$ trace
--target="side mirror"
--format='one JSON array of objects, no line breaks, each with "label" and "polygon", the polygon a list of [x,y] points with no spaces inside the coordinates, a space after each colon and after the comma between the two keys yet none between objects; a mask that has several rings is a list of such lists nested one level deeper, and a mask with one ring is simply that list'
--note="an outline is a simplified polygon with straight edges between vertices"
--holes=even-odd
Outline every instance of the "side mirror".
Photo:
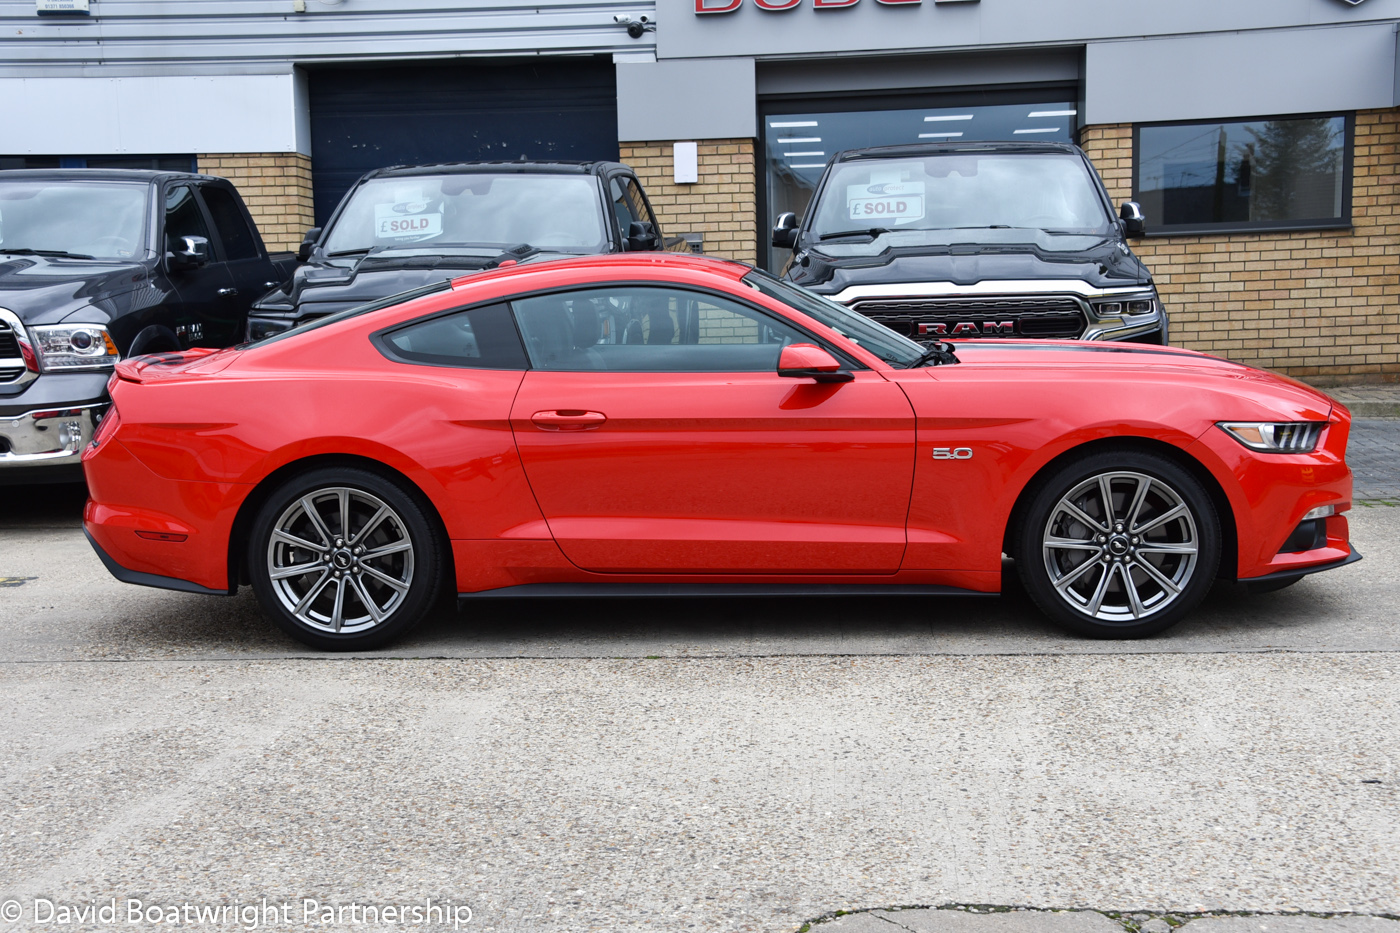
[{"label": "side mirror", "polygon": [[632,221],[629,226],[627,241],[627,251],[640,251],[653,250],[657,247],[659,240],[655,227],[650,222]]},{"label": "side mirror", "polygon": [[169,264],[174,269],[191,269],[201,267],[209,261],[210,248],[209,239],[199,236],[186,236],[181,238],[181,249],[171,252]]},{"label": "side mirror", "polygon": [[1144,237],[1146,228],[1145,216],[1139,203],[1132,201],[1127,201],[1122,204],[1120,211],[1120,217],[1122,221],[1125,235],[1130,238]]},{"label": "side mirror", "polygon": [[795,246],[798,225],[798,220],[794,212],[786,212],[779,215],[772,232],[772,246],[778,248],[791,248]]},{"label": "side mirror", "polygon": [[841,371],[839,361],[827,351],[813,344],[807,343],[795,343],[783,347],[780,353],[777,369],[779,377],[810,378],[822,383],[850,382],[855,378],[849,371]]},{"label": "side mirror", "polygon": [[296,261],[304,263],[310,259],[311,252],[319,238],[322,231],[321,227],[313,227],[307,231],[296,252]]}]

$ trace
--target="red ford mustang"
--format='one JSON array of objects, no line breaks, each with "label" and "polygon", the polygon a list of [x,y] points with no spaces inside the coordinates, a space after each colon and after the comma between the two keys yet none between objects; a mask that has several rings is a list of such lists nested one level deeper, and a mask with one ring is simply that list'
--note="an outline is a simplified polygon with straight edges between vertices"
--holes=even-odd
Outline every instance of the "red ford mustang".
[{"label": "red ford mustang", "polygon": [[1067,342],[980,342],[922,347],[838,305],[740,264],[688,256],[625,255],[508,266],[350,310],[240,348],[126,359],[111,380],[112,409],[84,457],[90,492],[84,527],[107,568],[125,582],[225,595],[250,582],[267,613],[291,635],[321,649],[383,645],[419,620],[447,585],[462,597],[614,594],[997,593],[1008,553],[1033,600],[1051,619],[1089,636],[1134,637],[1157,633],[1184,617],[1218,576],[1269,589],[1360,558],[1347,542],[1352,478],[1344,460],[1350,414],[1318,391],[1277,376],[1185,350]]}]

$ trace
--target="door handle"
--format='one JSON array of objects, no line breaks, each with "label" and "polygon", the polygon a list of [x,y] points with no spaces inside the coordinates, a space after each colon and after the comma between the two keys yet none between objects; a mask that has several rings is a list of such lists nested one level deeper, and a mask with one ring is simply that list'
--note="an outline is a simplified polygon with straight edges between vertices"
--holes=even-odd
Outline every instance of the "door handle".
[{"label": "door handle", "polygon": [[238,288],[229,287],[227,288],[222,288],[218,289],[217,294],[222,297],[230,297],[238,295]]},{"label": "door handle", "polygon": [[583,410],[550,410],[537,412],[531,417],[532,423],[543,430],[558,431],[578,431],[595,429],[601,426],[607,419],[603,413]]}]

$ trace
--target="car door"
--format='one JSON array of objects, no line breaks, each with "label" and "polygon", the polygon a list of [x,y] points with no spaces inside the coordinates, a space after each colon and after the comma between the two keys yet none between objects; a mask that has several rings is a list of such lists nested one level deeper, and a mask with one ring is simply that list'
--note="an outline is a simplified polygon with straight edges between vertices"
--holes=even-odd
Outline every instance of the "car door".
[{"label": "car door", "polygon": [[899,388],[868,369],[856,368],[849,383],[826,383],[777,376],[778,350],[787,343],[815,341],[791,324],[732,296],[662,285],[619,284],[538,295],[511,302],[532,363],[512,406],[511,422],[527,478],[560,548],[579,568],[606,573],[786,574],[891,574],[900,567],[914,461],[914,424],[911,406]]},{"label": "car door", "polygon": [[[165,208],[162,234],[169,278],[175,288],[177,300],[173,306],[171,326],[182,349],[197,346],[224,346],[234,341],[232,335],[237,315],[233,285],[225,262],[220,260],[219,245],[193,184],[182,182],[168,185],[165,191]],[[202,265],[188,268],[176,268],[170,261],[170,255],[183,249],[183,237],[202,237],[210,242],[209,260]]]},{"label": "car door", "polygon": [[278,284],[273,268],[263,249],[259,238],[235,194],[227,187],[213,182],[199,185],[199,191],[218,236],[221,259],[226,264],[232,292],[224,295],[230,301],[220,304],[217,321],[219,345],[237,342],[243,335],[247,312],[253,301]]}]

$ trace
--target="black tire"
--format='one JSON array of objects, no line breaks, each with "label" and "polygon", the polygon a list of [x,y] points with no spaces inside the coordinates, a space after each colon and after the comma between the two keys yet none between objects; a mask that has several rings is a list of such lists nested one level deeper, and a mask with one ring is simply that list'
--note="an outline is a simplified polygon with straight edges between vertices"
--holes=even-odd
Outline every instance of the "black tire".
[{"label": "black tire", "polygon": [[[1220,557],[1220,522],[1209,495],[1189,472],[1168,458],[1138,450],[1107,451],[1087,455],[1064,463],[1038,483],[1015,536],[1017,572],[1034,603],[1050,620],[1086,637],[1126,639],[1148,637],[1175,625],[1199,603],[1214,582]],[[1105,524],[1104,480],[1116,519]]]},{"label": "black tire", "polygon": [[[316,469],[290,479],[265,501],[252,528],[247,556],[250,579],[262,608],[285,633],[314,648],[334,651],[365,650],[383,646],[413,628],[432,608],[441,587],[445,554],[432,523],[415,496],[395,482],[368,470],[347,467]],[[349,538],[343,532],[342,515],[349,515]],[[278,573],[305,566],[309,570],[300,574]]]}]

